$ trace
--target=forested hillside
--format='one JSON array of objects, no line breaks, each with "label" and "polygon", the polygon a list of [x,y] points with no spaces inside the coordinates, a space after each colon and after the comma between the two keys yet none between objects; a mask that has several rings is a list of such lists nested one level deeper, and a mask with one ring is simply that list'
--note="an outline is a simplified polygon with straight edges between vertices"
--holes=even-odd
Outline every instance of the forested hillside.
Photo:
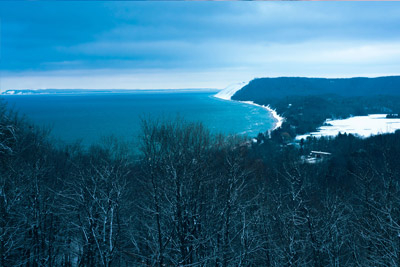
[{"label": "forested hillside", "polygon": [[[171,121],[143,120],[141,137],[135,140],[136,145],[123,144],[112,138],[105,139],[102,143],[85,149],[79,145],[57,146],[46,133],[8,109],[2,103],[0,112],[0,266],[341,266],[396,266],[400,264],[400,161],[400,133],[378,136],[362,140],[350,135],[341,135],[333,139],[311,139],[301,144],[299,149],[282,145],[261,135],[257,142],[250,142],[246,139],[213,135],[199,123],[191,123],[178,119]],[[302,159],[313,150],[332,152],[332,157],[311,165]]]},{"label": "forested hillside", "polygon": [[249,100],[262,105],[269,105],[277,111],[280,115],[286,119],[279,131],[288,135],[293,138],[297,135],[315,131],[320,126],[324,123],[326,119],[343,119],[352,116],[356,116],[372,114],[400,114],[400,76],[389,76],[391,77],[367,78],[330,79],[318,78],[300,78],[292,77],[255,79],[238,91],[231,99],[236,100],[247,101]]},{"label": "forested hillside", "polygon": [[358,96],[394,95],[400,96],[400,76],[387,76],[389,77],[367,78],[316,78],[294,77],[266,78],[258,78],[251,81],[234,95],[233,99],[243,99],[256,101],[263,98],[281,98],[289,96],[304,96],[319,95],[334,94],[347,97]]}]

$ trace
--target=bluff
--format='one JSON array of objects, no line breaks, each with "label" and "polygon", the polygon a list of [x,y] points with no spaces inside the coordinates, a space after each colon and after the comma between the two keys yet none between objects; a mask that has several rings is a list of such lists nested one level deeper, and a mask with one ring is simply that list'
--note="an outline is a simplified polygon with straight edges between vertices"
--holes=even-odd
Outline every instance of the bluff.
[{"label": "bluff", "polygon": [[386,76],[388,77],[368,78],[359,77],[355,78],[317,78],[295,77],[263,78],[258,78],[251,81],[240,90],[235,93],[232,97],[233,100],[251,100],[256,102],[267,99],[282,98],[290,96],[306,96],[329,95],[333,94],[345,97],[366,96],[391,95],[400,96],[400,76]]}]

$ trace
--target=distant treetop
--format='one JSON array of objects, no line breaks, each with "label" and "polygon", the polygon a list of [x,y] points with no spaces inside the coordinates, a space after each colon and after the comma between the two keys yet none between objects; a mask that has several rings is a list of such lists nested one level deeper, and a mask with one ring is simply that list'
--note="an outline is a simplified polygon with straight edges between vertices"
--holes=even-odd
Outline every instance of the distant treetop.
[{"label": "distant treetop", "polygon": [[236,93],[232,98],[236,100],[254,100],[262,98],[279,98],[298,95],[298,96],[319,95],[332,94],[344,96],[362,96],[385,95],[400,95],[400,76],[386,76],[388,77],[368,78],[357,77],[355,78],[316,78],[294,77],[264,78],[258,78],[253,80]]}]

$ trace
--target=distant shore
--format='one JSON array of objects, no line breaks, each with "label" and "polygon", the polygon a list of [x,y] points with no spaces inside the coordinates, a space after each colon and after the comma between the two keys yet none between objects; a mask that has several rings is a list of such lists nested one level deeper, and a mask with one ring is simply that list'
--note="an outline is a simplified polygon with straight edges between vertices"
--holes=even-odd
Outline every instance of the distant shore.
[{"label": "distant shore", "polygon": [[276,111],[269,106],[261,105],[257,104],[252,101],[240,101],[232,100],[231,97],[238,91],[246,85],[247,83],[244,82],[231,85],[222,90],[213,96],[220,99],[239,102],[260,107],[268,111],[271,115],[274,120],[275,120],[273,129],[267,129],[270,130],[274,130],[282,126],[284,119],[283,117],[279,116]]},{"label": "distant shore", "polygon": [[126,94],[127,93],[157,93],[161,92],[163,93],[170,92],[168,93],[181,92],[217,92],[217,90],[213,88],[183,88],[181,89],[23,89],[7,90],[3,92],[0,91],[0,95],[3,96],[28,95],[51,95],[82,94],[87,94],[120,93]]}]

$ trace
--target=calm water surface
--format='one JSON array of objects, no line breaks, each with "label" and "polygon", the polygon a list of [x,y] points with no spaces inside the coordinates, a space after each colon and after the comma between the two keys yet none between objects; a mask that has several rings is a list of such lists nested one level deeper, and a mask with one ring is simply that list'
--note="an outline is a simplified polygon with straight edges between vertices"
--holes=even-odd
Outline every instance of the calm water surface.
[{"label": "calm water surface", "polygon": [[139,92],[135,93],[117,93],[45,95],[12,95],[3,97],[9,104],[21,113],[25,115],[38,125],[51,127],[53,137],[67,143],[71,143],[80,140],[85,144],[98,142],[102,137],[112,135],[130,142],[140,134],[140,118],[144,116],[158,118],[174,118],[178,115],[189,121],[202,121],[213,133],[240,134],[255,136],[260,132],[264,132],[273,127],[273,120],[268,111],[258,107],[241,103],[217,99],[212,96],[216,93],[204,92]]}]

